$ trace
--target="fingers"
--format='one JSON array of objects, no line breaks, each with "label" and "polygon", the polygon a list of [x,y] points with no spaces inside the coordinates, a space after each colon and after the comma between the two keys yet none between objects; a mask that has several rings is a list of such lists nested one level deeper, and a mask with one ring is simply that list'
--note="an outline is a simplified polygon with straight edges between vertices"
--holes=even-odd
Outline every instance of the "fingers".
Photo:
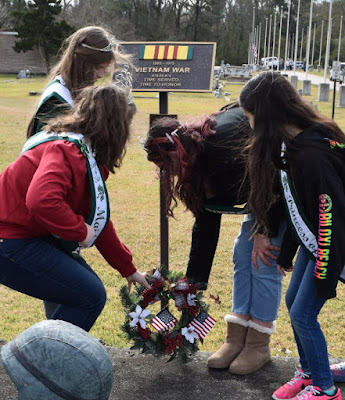
[{"label": "fingers", "polygon": [[254,250],[252,253],[252,262],[255,268],[258,269],[259,267],[259,265],[257,259],[258,255]]},{"label": "fingers", "polygon": [[281,275],[282,274],[284,276],[286,276],[286,272],[284,268],[278,265],[277,268]]},{"label": "fingers", "polygon": [[288,275],[287,274],[287,272],[292,272],[293,270],[293,266],[289,267],[290,268],[285,268],[279,265],[277,265],[277,268],[280,273],[284,276]]}]

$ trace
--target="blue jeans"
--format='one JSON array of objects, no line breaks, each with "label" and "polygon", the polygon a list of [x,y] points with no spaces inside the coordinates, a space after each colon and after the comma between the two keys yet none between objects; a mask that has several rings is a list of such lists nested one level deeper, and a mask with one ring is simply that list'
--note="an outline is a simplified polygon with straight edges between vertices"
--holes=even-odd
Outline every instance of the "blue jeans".
[{"label": "blue jeans", "polygon": [[[252,228],[255,222],[253,214],[247,214],[242,223],[240,232],[235,241],[233,261],[234,265],[233,296],[233,313],[243,315],[249,315],[263,322],[270,322],[277,319],[282,296],[283,284],[283,276],[279,272],[275,261],[271,259],[271,266],[267,266],[258,258],[259,268],[255,268],[252,261],[253,240],[250,238],[252,234]],[[278,236],[271,238],[271,244],[280,247],[286,227],[285,223],[281,223]]]},{"label": "blue jeans", "polygon": [[300,363],[303,370],[311,373],[314,385],[326,390],[333,385],[328,358],[327,344],[319,323],[317,322],[318,315],[326,301],[317,296],[314,279],[314,272],[315,262],[311,260],[305,250],[302,247],[299,252],[286,296],[286,302],[290,315],[291,322],[300,358]]},{"label": "blue jeans", "polygon": [[0,283],[15,290],[33,297],[60,304],[50,318],[64,320],[89,331],[102,311],[106,301],[106,291],[100,279],[87,263],[82,258],[74,259],[58,247],[57,242],[54,238],[31,238],[27,239],[0,239]]}]

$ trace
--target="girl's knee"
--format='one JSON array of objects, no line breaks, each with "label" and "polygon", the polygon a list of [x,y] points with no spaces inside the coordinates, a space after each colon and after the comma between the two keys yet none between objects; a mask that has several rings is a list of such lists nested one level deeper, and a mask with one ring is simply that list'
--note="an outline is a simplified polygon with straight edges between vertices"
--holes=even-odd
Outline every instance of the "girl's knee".
[{"label": "girl's knee", "polygon": [[89,293],[89,301],[91,305],[95,308],[102,310],[104,307],[106,303],[107,299],[107,295],[106,290],[104,286],[100,280],[98,283],[93,286]]}]

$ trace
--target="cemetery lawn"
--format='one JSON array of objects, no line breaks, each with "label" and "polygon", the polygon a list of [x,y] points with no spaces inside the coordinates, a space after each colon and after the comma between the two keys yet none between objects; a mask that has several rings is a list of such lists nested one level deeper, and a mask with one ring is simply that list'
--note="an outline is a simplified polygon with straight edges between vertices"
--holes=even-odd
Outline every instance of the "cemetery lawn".
[{"label": "cemetery lawn", "polygon": [[[146,271],[159,266],[160,260],[159,216],[159,190],[156,170],[152,164],[147,162],[145,153],[139,143],[138,136],[145,137],[148,129],[149,113],[159,113],[159,101],[156,93],[141,93],[135,93],[135,101],[139,110],[132,124],[132,135],[122,167],[115,174],[110,176],[107,183],[111,201],[112,219],[121,238],[132,250],[135,262],[139,270]],[[29,96],[29,92],[41,92],[46,82],[44,78],[18,80],[13,76],[0,76],[0,172],[6,168],[18,155],[25,140],[26,126],[37,104],[38,97]],[[205,293],[205,299],[210,305],[210,313],[218,322],[206,338],[200,350],[215,351],[223,342],[226,330],[224,315],[231,312],[232,281],[233,273],[232,255],[234,240],[239,230],[242,217],[223,215],[220,238],[208,289]],[[104,283],[108,294],[108,300],[105,308],[91,332],[95,336],[102,339],[106,344],[121,347],[131,347],[121,330],[125,315],[121,305],[119,290],[127,282],[103,260],[95,248],[84,252],[85,257],[99,275]],[[23,295],[0,285],[0,338],[8,341],[30,326],[44,319],[43,305],[41,301]],[[323,310],[320,319],[328,341],[330,354],[335,357],[344,356],[345,328],[344,316],[345,304],[345,286],[339,283],[337,299],[330,300]],[[176,220],[170,219],[170,269],[176,271],[185,271],[188,262],[193,216],[180,204],[176,210]],[[224,99],[216,99],[211,93],[181,93],[175,92],[169,95],[169,112],[177,114],[182,121],[199,115],[213,113],[228,102]],[[287,355],[298,356],[287,312],[283,299],[277,326],[277,331],[271,338],[272,355]],[[317,103],[318,88],[313,86],[311,95],[307,99],[314,102],[325,115],[331,116],[332,101],[325,103]],[[231,100],[237,100],[243,84],[229,84],[225,86],[224,91],[230,92]],[[345,110],[336,108],[335,119],[345,131]],[[219,296],[222,304],[216,304],[209,295]],[[284,295],[288,285],[290,276],[284,278]]]}]

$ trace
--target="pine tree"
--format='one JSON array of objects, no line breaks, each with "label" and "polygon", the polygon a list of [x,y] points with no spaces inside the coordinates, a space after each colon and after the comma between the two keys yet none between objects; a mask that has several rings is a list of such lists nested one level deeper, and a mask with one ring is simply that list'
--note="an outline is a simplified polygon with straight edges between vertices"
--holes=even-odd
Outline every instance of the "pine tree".
[{"label": "pine tree", "polygon": [[61,0],[31,0],[24,9],[18,10],[13,12],[15,19],[15,29],[18,33],[18,39],[13,47],[16,52],[24,52],[37,48],[40,52],[46,64],[47,72],[50,70],[52,56],[56,56],[64,39],[72,33],[74,28],[64,20],[57,19],[62,11]]}]

